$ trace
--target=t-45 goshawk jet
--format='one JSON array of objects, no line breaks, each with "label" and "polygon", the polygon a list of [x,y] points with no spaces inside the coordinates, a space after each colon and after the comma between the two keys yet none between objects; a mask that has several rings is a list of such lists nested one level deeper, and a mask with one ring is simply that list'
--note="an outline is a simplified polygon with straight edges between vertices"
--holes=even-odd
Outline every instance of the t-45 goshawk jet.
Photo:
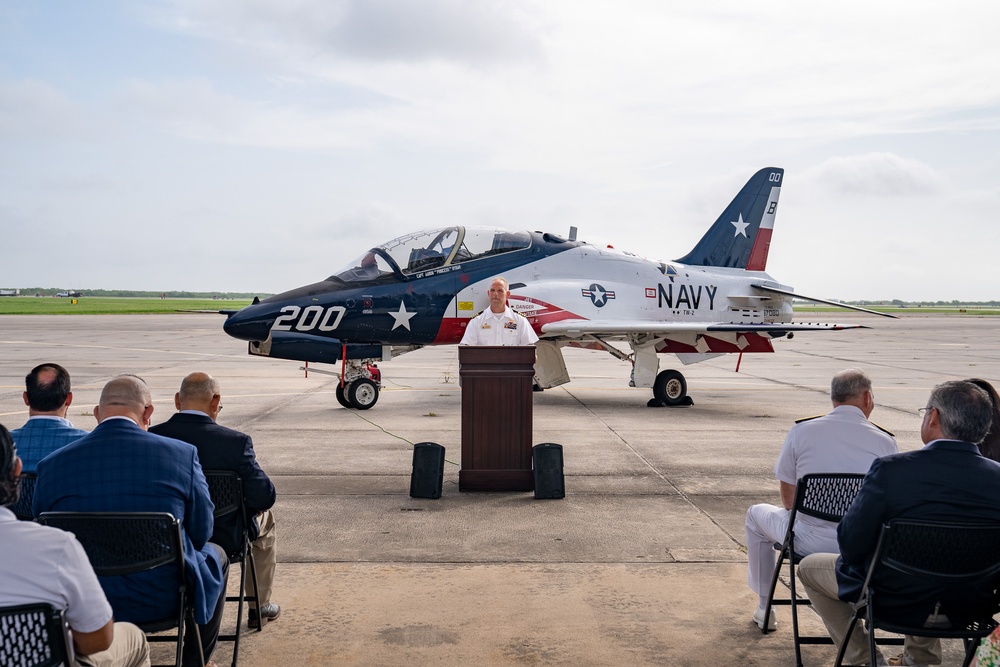
[{"label": "t-45 goshawk jet", "polygon": [[684,376],[676,370],[659,370],[659,354],[672,353],[687,365],[723,354],[774,352],[772,341],[800,331],[832,331],[864,327],[854,324],[792,323],[792,297],[879,314],[862,308],[801,295],[772,279],[765,270],[784,169],[766,168],[756,172],[690,253],[674,261],[651,260],[633,253],[578,241],[572,228],[568,238],[549,233],[457,226],[411,233],[371,248],[342,270],[321,281],[261,300],[229,315],[223,329],[231,336],[248,341],[251,355],[340,365],[337,398],[343,406],[368,410],[378,399],[382,373],[373,364],[428,345],[458,344],[470,319],[490,305],[487,292],[492,278],[502,275],[510,284],[509,306],[526,317],[538,335],[536,381],[543,389],[570,382],[562,351],[566,345],[601,350],[632,363],[630,386],[652,388],[651,406],[691,405]]}]

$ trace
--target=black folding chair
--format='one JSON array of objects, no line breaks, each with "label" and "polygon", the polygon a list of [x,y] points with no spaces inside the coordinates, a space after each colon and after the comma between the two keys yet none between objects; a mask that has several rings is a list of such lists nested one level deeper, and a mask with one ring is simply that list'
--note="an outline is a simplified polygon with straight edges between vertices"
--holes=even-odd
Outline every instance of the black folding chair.
[{"label": "black folding chair", "polygon": [[54,667],[73,664],[73,649],[66,622],[62,611],[54,608],[50,605],[41,603],[0,608],[0,665],[23,667]]},{"label": "black folding chair", "polygon": [[864,615],[869,634],[871,664],[876,664],[875,628],[892,633],[923,637],[959,638],[964,641],[966,652],[963,667],[968,667],[982,639],[990,634],[999,624],[991,617],[997,609],[996,599],[989,613],[960,627],[910,627],[879,617],[879,601],[888,595],[878,589],[878,572],[888,567],[903,574],[945,586],[980,586],[996,595],[1000,563],[1000,524],[948,523],[913,521],[894,519],[883,526],[875,551],[870,562],[859,600],[854,607],[843,643],[838,652],[835,666],[840,667],[849,640],[858,619]]},{"label": "black folding chair", "polygon": [[[232,471],[205,470],[204,473],[208,484],[210,495],[214,505],[215,532],[211,541],[223,547],[226,551],[231,563],[238,563],[240,567],[239,595],[227,596],[226,601],[238,601],[236,628],[234,634],[219,635],[219,641],[232,641],[234,645],[233,650],[232,667],[236,667],[237,663],[244,602],[257,602],[257,595],[245,595],[245,570],[248,566],[256,593],[258,589],[256,571],[248,529],[250,519],[246,515],[242,489],[242,481],[238,474]],[[232,528],[235,524],[235,529],[226,534],[227,528]],[[257,628],[258,632],[262,630],[264,623]],[[226,517],[232,517],[235,521],[225,520]]]},{"label": "black folding chair", "polygon": [[[865,475],[849,473],[818,473],[805,475],[797,481],[794,505],[790,513],[787,531],[783,543],[773,545],[779,553],[773,574],[764,616],[765,622],[762,632],[766,633],[772,607],[776,605],[790,605],[791,609],[796,665],[802,667],[800,645],[805,644],[833,644],[829,636],[800,636],[799,631],[797,609],[798,605],[810,605],[808,598],[797,598],[795,567],[804,556],[795,552],[795,519],[801,514],[832,522],[838,523],[846,513],[861,487]],[[784,561],[788,561],[788,574],[790,593],[788,598],[774,598]]]},{"label": "black folding chair", "polygon": [[10,508],[17,518],[21,520],[34,521],[34,516],[32,512],[32,507],[35,485],[37,478],[36,473],[22,472],[18,480],[19,489],[17,501],[10,506]]},{"label": "black folding chair", "polygon": [[146,636],[149,642],[176,641],[176,667],[181,667],[183,651],[185,619],[191,629],[197,645],[200,664],[204,665],[199,627],[195,621],[193,602],[187,592],[183,543],[180,522],[169,513],[141,512],[44,512],[38,518],[40,523],[60,528],[73,533],[84,548],[96,574],[105,577],[124,576],[163,567],[173,567],[178,575],[178,607],[176,612],[156,621],[136,624],[148,635],[176,629],[176,634]]}]

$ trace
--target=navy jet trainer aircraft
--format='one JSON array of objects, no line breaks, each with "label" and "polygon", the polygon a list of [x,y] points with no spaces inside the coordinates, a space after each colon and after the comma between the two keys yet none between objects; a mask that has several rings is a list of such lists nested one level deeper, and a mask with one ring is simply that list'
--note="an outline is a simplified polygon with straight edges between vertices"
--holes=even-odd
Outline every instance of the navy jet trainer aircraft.
[{"label": "navy jet trainer aircraft", "polygon": [[[538,334],[536,380],[544,389],[570,381],[561,350],[568,345],[605,351],[633,364],[630,386],[653,388],[652,405],[690,405],[684,376],[676,370],[659,370],[659,353],[674,353],[685,365],[728,353],[773,352],[772,340],[801,331],[850,329],[861,325],[792,322],[792,297],[880,314],[860,308],[796,294],[764,273],[784,170],[766,167],[755,174],[693,249],[680,259],[666,262],[647,259],[636,254],[576,241],[574,228],[567,239],[548,233],[456,226],[407,234],[370,249],[342,270],[321,281],[262,300],[230,314],[223,328],[231,336],[249,341],[249,354],[286,359],[340,364],[337,398],[343,406],[367,410],[378,400],[381,372],[372,365],[426,345],[458,344],[470,319],[489,305],[487,294],[492,277],[503,276],[510,282],[510,306],[526,317]],[[625,343],[631,350],[630,355],[611,343]]]}]

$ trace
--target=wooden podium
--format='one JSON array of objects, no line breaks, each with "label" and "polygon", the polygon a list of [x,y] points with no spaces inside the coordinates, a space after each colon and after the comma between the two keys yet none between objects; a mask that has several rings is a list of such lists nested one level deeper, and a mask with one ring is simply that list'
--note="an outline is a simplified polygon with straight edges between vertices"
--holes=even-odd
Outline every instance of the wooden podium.
[{"label": "wooden podium", "polygon": [[535,488],[532,467],[532,385],[534,373],[535,346],[459,346],[459,355],[462,392],[462,465],[459,475],[459,491],[531,491]]}]

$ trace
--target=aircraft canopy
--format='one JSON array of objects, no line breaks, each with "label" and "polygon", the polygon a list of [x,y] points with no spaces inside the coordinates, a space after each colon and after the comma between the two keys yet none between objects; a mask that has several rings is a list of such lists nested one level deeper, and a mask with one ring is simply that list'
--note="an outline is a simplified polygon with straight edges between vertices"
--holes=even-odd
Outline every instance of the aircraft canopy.
[{"label": "aircraft canopy", "polygon": [[499,254],[528,248],[531,244],[531,236],[526,232],[505,230],[497,228],[455,226],[406,234],[369,250],[333,276],[346,283],[368,282],[393,274],[411,275]]}]

